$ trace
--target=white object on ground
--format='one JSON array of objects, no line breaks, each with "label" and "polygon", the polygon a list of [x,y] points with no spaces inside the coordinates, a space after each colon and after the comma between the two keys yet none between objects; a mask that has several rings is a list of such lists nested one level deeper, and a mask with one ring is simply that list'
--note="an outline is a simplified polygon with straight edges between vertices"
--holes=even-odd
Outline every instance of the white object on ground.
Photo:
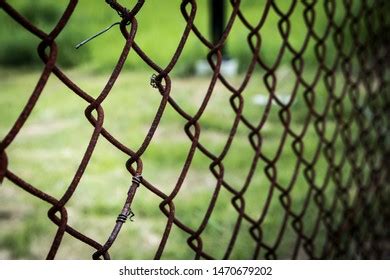
[{"label": "white object on ground", "polygon": [[[270,99],[269,95],[257,94],[252,97],[252,103],[256,105],[265,106],[267,103],[268,105],[269,97]],[[277,96],[281,103],[285,104],[285,105],[290,101],[291,97],[291,96],[286,94],[280,95],[282,94],[277,94]],[[276,104],[275,100],[272,100],[272,104]]]},{"label": "white object on ground", "polygon": [[[221,74],[226,77],[232,77],[236,75],[237,75],[239,66],[238,60],[234,59],[225,59],[222,61],[221,70]],[[195,71],[196,75],[203,76],[212,74],[212,69],[207,60],[201,60],[195,63]]]}]

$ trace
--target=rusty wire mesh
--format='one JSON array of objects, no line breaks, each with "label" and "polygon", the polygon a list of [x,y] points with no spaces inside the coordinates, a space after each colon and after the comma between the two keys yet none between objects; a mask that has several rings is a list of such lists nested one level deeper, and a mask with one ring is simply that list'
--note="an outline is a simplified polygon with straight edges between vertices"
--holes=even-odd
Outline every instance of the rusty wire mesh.
[{"label": "rusty wire mesh", "polygon": [[[389,241],[389,158],[390,154],[389,135],[390,130],[389,67],[389,25],[386,19],[389,6],[386,0],[370,1],[362,0],[358,9],[353,11],[351,0],[293,1],[287,11],[280,10],[276,1],[270,0],[259,11],[257,24],[253,25],[239,7],[243,1],[230,0],[231,12],[225,31],[219,42],[213,45],[194,23],[197,12],[197,0],[183,0],[180,9],[171,13],[181,12],[186,26],[173,57],[167,66],[159,66],[137,44],[137,14],[141,13],[145,0],[140,0],[130,10],[113,0],[106,0],[107,4],[116,11],[121,19],[120,30],[124,39],[124,47],[109,81],[96,99],[76,85],[55,63],[58,51],[56,40],[75,10],[78,0],[71,0],[58,23],[48,35],[25,18],[6,1],[0,0],[0,8],[14,20],[41,40],[38,50],[44,69],[26,105],[15,123],[0,143],[0,179],[7,179],[25,191],[51,205],[48,216],[58,228],[46,258],[54,259],[65,233],[95,249],[93,259],[110,259],[109,252],[126,220],[133,215],[131,206],[139,187],[145,188],[161,199],[160,210],[166,217],[166,226],[155,255],[156,260],[161,258],[173,227],[178,228],[188,234],[187,242],[197,259],[229,258],[244,222],[249,224],[249,232],[255,243],[251,257],[277,259],[288,226],[294,229],[294,246],[288,249],[291,258],[388,258],[386,247]],[[61,197],[55,198],[25,181],[7,167],[7,149],[13,142],[29,117],[51,75],[55,75],[70,89],[87,103],[85,115],[94,129],[83,157],[71,183]],[[114,227],[106,242],[102,244],[69,225],[66,206],[74,194],[94,151],[98,139],[103,137],[128,157],[126,168],[133,178],[121,214],[112,220]],[[104,112],[103,105],[129,56],[139,56],[154,73],[150,83],[161,96],[161,101],[149,130],[141,145],[136,150],[118,140],[104,128]],[[187,159],[172,191],[167,194],[144,178],[142,156],[148,148],[167,106],[171,106],[186,123],[184,130],[191,144]],[[213,71],[209,88],[197,113],[192,116],[177,104],[171,94],[172,81],[170,74],[180,57],[190,34],[194,34],[209,51],[207,59]],[[181,190],[195,153],[202,153],[212,161],[209,168],[216,180],[208,206],[198,227],[192,228],[181,220],[175,210],[175,198]],[[221,154],[212,154],[205,143],[200,142],[201,126],[199,121],[206,110],[217,80],[229,90],[231,107],[222,110],[234,110],[235,117]],[[248,29],[248,42],[252,56],[241,85],[235,88],[220,71],[222,62],[222,46],[229,37],[231,29],[239,21]],[[222,257],[203,247],[202,238],[222,188],[232,194],[231,202],[236,212],[233,230],[226,233],[231,239]],[[238,125],[245,125],[250,131],[248,143],[253,149],[253,155],[245,155],[252,164],[242,186],[234,185],[225,179],[224,160],[232,144]],[[264,112],[255,124],[243,114],[246,87],[251,79],[261,79],[268,91],[268,99]],[[273,39],[260,35],[270,12],[276,13],[280,19],[274,29],[283,37],[276,61],[271,65],[261,56],[262,42]],[[262,150],[263,132],[270,109],[277,108],[283,133],[276,153],[271,157]],[[245,209],[245,196],[260,162],[265,166],[263,171],[267,179],[263,187],[264,206],[259,204],[257,217],[250,214]],[[282,102],[274,89],[278,81],[276,73],[286,52],[293,57],[289,65],[295,86],[288,102]],[[284,211],[277,214],[283,217],[275,241],[268,244],[262,237],[272,197],[277,197]],[[290,182],[286,185],[278,181],[278,162],[288,139],[292,139],[291,149],[297,159]],[[296,10],[297,5],[303,5],[305,42],[298,49],[291,43],[289,18]],[[304,105],[309,110],[300,129],[291,127],[291,106],[299,93],[298,88],[303,88]],[[314,78],[309,80],[302,74],[305,66],[303,55],[310,47],[308,41],[314,42],[315,61]],[[290,194],[297,185],[297,177],[303,177],[309,186],[301,206],[292,208],[294,201]],[[318,142],[309,156],[305,153],[305,135],[309,125],[314,126]],[[326,15],[327,25],[323,34],[318,34],[314,27],[319,6]],[[321,80],[328,92],[321,110],[316,109],[317,87]],[[314,204],[316,221],[310,232],[305,228],[309,202]],[[330,63],[326,61],[328,41],[336,45],[336,55]],[[346,11],[342,21],[335,22],[336,2],[340,2]],[[326,159],[327,168],[319,171],[316,162],[321,155]],[[336,79],[340,74],[342,78],[342,92],[336,94]],[[337,126],[329,133],[326,122],[332,117]],[[325,179],[320,185],[316,180],[317,172],[325,172]],[[342,141],[341,158],[336,145],[336,141]],[[345,99],[352,105],[352,109],[346,113]],[[326,241],[318,245],[317,240],[322,233]],[[334,188],[331,197],[325,195],[329,188]],[[345,39],[347,34],[353,39],[349,43]],[[262,71],[255,73],[256,66]],[[345,45],[354,46],[346,50]],[[137,223],[129,225],[137,227]]]}]

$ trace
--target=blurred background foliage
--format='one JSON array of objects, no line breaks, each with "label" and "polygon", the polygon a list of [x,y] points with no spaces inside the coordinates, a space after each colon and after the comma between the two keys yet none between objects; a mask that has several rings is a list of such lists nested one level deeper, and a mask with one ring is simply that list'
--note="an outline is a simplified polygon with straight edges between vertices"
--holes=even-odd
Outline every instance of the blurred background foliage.
[{"label": "blurred background foliage", "polygon": [[[58,64],[63,67],[84,67],[94,71],[105,71],[111,69],[116,61],[124,42],[118,29],[113,30],[78,50],[74,48],[76,44],[119,20],[118,15],[103,1],[94,1],[80,0],[75,12],[66,28],[57,39],[59,49]],[[166,65],[169,61],[178,44],[185,26],[185,21],[180,11],[181,0],[164,1],[164,5],[159,5],[160,0],[147,0],[137,16],[139,25],[136,41],[159,65]],[[16,23],[6,13],[0,12],[0,66],[7,67],[36,67],[41,65],[36,49],[39,41]],[[9,2],[25,17],[48,33],[57,22],[68,3],[64,0],[60,1],[38,0],[32,1],[14,0]],[[261,56],[267,62],[272,63],[283,40],[279,33],[278,28],[286,28],[286,23],[281,21],[281,17],[271,9],[266,22],[259,33],[262,37],[261,48]],[[240,70],[244,70],[251,58],[251,52],[247,43],[249,31],[237,19],[228,42],[228,50],[230,56],[239,60],[240,64]],[[194,63],[198,60],[204,58],[208,51],[192,33],[174,73],[188,74],[192,72]],[[293,47],[300,48],[308,31],[304,20],[305,6],[298,4],[294,12],[289,18],[291,31],[289,39]],[[252,24],[256,25],[264,10],[264,1],[251,1],[242,1],[241,7],[244,14]],[[205,34],[209,33],[209,22],[208,1],[197,1],[197,14],[195,22],[199,29]],[[327,18],[322,4],[317,4],[315,10],[316,14],[315,29],[320,35],[325,32]],[[126,65],[127,69],[147,69],[146,65],[136,56],[132,56]],[[345,15],[343,4],[340,0],[334,16],[334,21],[340,23]],[[313,44],[304,55],[307,62],[316,62]],[[275,2],[283,12],[287,11],[292,2],[279,0]],[[331,41],[328,47],[329,60],[335,47]],[[135,4],[135,0],[121,2],[130,8]],[[354,1],[355,10],[359,8],[359,1]],[[346,42],[351,39],[347,33],[345,38]],[[286,62],[291,58],[286,57]],[[230,15],[231,9],[229,4],[229,11]]]},{"label": "blurred background foliage", "polygon": [[[93,130],[83,114],[87,104],[52,75],[34,111],[14,143],[7,149],[11,170],[42,190],[56,197],[60,197],[69,184]],[[56,39],[59,49],[57,63],[76,84],[95,97],[101,92],[124,44],[124,40],[117,27],[78,50],[73,46],[119,20],[118,15],[103,1],[80,0],[75,11],[66,27]],[[124,167],[127,157],[101,138],[96,151],[75,195],[67,206],[70,224],[99,241],[104,242],[120,209],[131,178]],[[0,140],[6,134],[17,118],[38,79],[43,65],[37,54],[38,40],[0,9],[0,121]],[[151,70],[132,51],[108,101],[105,104],[105,128],[135,151],[142,142],[162,98],[150,85]],[[0,190],[0,258],[44,258],[57,228],[47,220],[48,205],[22,191],[6,180]],[[169,194],[175,185],[191,144],[183,128],[186,122],[168,105],[153,141],[143,156],[145,167],[143,176]],[[161,67],[168,64],[181,38],[186,23],[180,11],[181,0],[147,0],[137,16],[139,24],[135,42]],[[166,225],[166,218],[158,208],[162,200],[141,187],[132,207],[137,216],[135,224],[124,227],[112,252],[116,258],[153,258]],[[189,174],[175,202],[177,217],[195,229],[201,221],[215,186],[215,179],[208,170],[212,160],[197,152]],[[189,77],[196,61],[205,58],[208,52],[192,32],[172,75],[178,75],[172,85],[172,96],[189,114],[194,115],[200,106],[210,82],[210,77]],[[199,121],[202,128],[200,141],[216,154],[220,152],[228,137],[235,115],[229,102],[230,93],[219,81],[205,113]],[[222,257],[238,215],[231,205],[232,194],[222,189],[214,212],[203,237],[205,249],[211,249],[216,257]],[[253,151],[248,142],[249,129],[240,124],[231,149],[225,161],[225,179],[238,188],[243,185],[252,161]],[[9,4],[47,33],[53,28],[68,4],[67,0],[7,0]],[[260,56],[265,63],[272,66],[284,41],[278,28],[287,28],[281,17],[272,8],[260,32],[262,38]],[[257,123],[265,111],[265,102],[269,97],[269,90],[263,81],[265,69],[256,69],[257,73],[246,88],[244,114],[252,123]],[[281,107],[273,105],[262,131],[263,151],[270,159],[278,151],[284,128],[280,117]],[[270,183],[265,173],[266,164],[261,161],[246,196],[246,211],[254,217],[262,209]],[[250,31],[237,19],[227,43],[229,55],[239,61],[241,71],[247,68],[252,54],[247,42]],[[298,80],[292,68],[294,55],[287,50],[275,72],[277,78],[275,92],[282,100],[289,100]],[[296,1],[297,5],[289,18],[290,28],[289,43],[298,51],[309,32],[303,15],[308,13],[302,1]],[[263,239],[270,245],[278,235],[284,209],[279,202],[279,195],[273,195],[269,214],[264,222]],[[285,187],[290,183],[297,158],[292,148],[295,139],[288,138],[278,164],[278,183]],[[194,253],[186,245],[188,235],[174,227],[163,257],[167,259],[178,258],[193,258]],[[301,131],[310,113],[305,88],[300,86],[291,108],[291,129]],[[66,235],[58,258],[90,258],[92,250]],[[312,82],[319,64],[315,53],[316,41],[311,38],[305,51],[301,55],[306,64],[301,77]],[[251,258],[254,242],[245,223],[232,257],[240,259]],[[242,0],[241,9],[252,25],[256,25],[264,11],[265,0]],[[304,204],[309,187],[302,170],[291,195],[294,211]],[[320,37],[324,35],[329,22],[324,7],[325,1],[316,1],[314,29]],[[208,0],[197,0],[198,10],[195,22],[203,34],[209,35]],[[310,125],[303,140],[306,158],[310,158],[320,143],[315,127]],[[321,78],[315,89],[316,111],[323,111],[329,98],[325,78]],[[325,65],[331,68],[335,64],[337,52],[334,29],[325,41],[326,51]],[[288,258],[295,241],[295,230],[289,225],[282,244],[280,258]],[[329,166],[322,153],[317,163],[316,185],[324,184]],[[336,11],[331,20],[334,25],[342,25],[345,17],[345,1],[334,1]],[[305,220],[305,230],[310,231],[317,218],[318,210],[312,199]],[[335,70],[335,96],[341,96],[345,82],[339,62]],[[335,114],[329,113],[327,117],[327,138],[331,138],[337,127]],[[342,28],[345,51],[353,47],[349,23]],[[352,114],[354,106],[348,97],[341,101],[346,119]],[[338,162],[343,155],[344,143],[339,135],[334,144]],[[276,5],[285,13],[294,1],[276,0]],[[326,192],[326,197],[335,197],[334,183],[330,182]],[[352,1],[355,17],[361,7],[361,1]],[[244,74],[232,78],[233,84],[241,84]],[[359,130],[355,123],[349,132],[357,138]],[[318,248],[325,239],[324,230],[320,230]],[[136,0],[121,1],[129,8],[135,4]],[[366,40],[366,28],[362,28],[359,39]],[[340,173],[349,174],[351,167],[348,163]],[[377,20],[372,22],[374,31],[381,23]],[[341,213],[342,207],[338,204],[334,213]],[[350,63],[356,66],[358,62],[355,55]],[[356,196],[351,187],[350,200]],[[351,71],[359,71],[360,67],[352,67]]]}]

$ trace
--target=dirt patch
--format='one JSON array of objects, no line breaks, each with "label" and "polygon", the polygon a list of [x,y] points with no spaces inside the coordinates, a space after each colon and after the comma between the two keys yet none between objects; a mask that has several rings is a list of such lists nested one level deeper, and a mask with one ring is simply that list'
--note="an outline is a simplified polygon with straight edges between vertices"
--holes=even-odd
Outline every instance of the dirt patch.
[{"label": "dirt patch", "polygon": [[73,127],[75,126],[76,122],[73,120],[52,120],[51,122],[47,121],[38,123],[34,123],[27,126],[26,126],[24,130],[22,130],[20,136],[23,137],[38,137],[46,135],[51,135],[62,131],[68,128]]}]

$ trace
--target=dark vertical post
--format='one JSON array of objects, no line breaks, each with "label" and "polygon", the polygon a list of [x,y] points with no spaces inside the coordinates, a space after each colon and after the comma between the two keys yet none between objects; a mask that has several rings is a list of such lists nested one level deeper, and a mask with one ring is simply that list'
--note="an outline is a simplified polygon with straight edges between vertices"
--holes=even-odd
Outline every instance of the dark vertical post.
[{"label": "dark vertical post", "polygon": [[[222,36],[225,26],[225,7],[226,5],[225,0],[209,0],[210,6],[210,18],[211,16],[210,24],[210,28],[212,41],[213,43],[217,43],[220,39]],[[224,57],[226,54],[226,46],[225,48],[224,46],[223,51]]]}]

